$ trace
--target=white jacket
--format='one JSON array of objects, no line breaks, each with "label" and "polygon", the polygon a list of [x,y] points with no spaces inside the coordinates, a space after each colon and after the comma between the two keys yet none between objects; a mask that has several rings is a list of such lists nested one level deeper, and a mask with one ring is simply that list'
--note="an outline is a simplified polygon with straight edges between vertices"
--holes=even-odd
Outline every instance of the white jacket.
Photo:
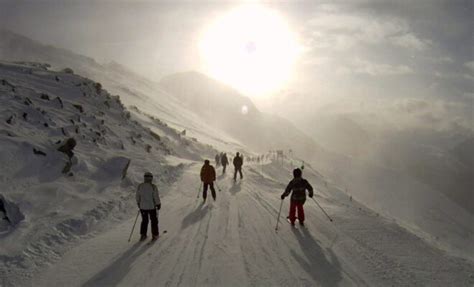
[{"label": "white jacket", "polygon": [[146,183],[141,183],[138,187],[136,193],[136,201],[140,209],[145,210],[152,210],[156,208],[156,206],[160,204],[160,199],[158,189],[154,184],[144,182]]}]

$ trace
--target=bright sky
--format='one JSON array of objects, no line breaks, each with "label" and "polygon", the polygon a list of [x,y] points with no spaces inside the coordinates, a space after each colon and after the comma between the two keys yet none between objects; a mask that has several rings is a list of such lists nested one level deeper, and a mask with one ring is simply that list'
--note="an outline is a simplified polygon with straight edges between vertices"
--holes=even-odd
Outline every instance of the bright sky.
[{"label": "bright sky", "polygon": [[2,0],[0,4],[0,26],[48,44],[66,48],[102,61],[113,60],[128,66],[135,71],[155,79],[170,73],[191,70],[204,72],[233,86],[252,97],[259,107],[285,115],[306,114],[328,101],[342,97],[394,100],[409,97],[416,97],[430,103],[436,100],[466,103],[472,109],[474,73],[473,37],[474,31],[473,1],[380,1],[376,0],[332,1],[296,1],[257,5],[255,9],[237,2],[171,1],[28,1]]}]

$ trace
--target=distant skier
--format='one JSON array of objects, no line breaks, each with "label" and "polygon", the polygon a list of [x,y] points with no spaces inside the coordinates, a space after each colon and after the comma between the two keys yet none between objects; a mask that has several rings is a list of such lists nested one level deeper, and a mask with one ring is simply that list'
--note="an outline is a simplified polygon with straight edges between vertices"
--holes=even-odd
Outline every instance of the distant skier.
[{"label": "distant skier", "polygon": [[[309,196],[311,199],[313,196],[313,188],[306,179],[302,178],[302,170],[298,168],[293,170],[294,179],[290,181],[281,197],[282,200],[291,193],[290,205],[290,209],[288,218],[292,226],[294,226],[296,218],[298,218],[300,225],[304,226],[304,222],[305,218],[303,206],[306,200],[306,190],[308,190]],[[298,217],[296,217],[296,209],[298,212]]]},{"label": "distant skier", "polygon": [[200,176],[203,183],[203,200],[205,203],[207,196],[207,191],[209,187],[210,187],[213,199],[216,200],[216,193],[214,187],[214,182],[216,179],[216,173],[214,167],[211,165],[209,160],[205,160],[203,167],[202,165]]},{"label": "distant skier", "polygon": [[223,173],[224,175],[226,171],[226,167],[229,163],[226,153],[222,153],[220,163],[222,164],[223,168]]},{"label": "distant skier", "polygon": [[156,185],[152,183],[153,179],[153,175],[149,172],[144,173],[144,183],[139,184],[136,193],[136,201],[142,217],[140,232],[141,236],[140,241],[146,240],[149,218],[151,221],[151,225],[152,239],[153,241],[157,239],[159,235],[158,223],[157,210],[160,210],[161,206],[161,203],[158,189]]},{"label": "distant skier", "polygon": [[220,163],[220,155],[218,154],[216,154],[215,159],[216,167],[218,167]]},{"label": "distant skier", "polygon": [[234,181],[235,181],[237,176],[237,172],[239,172],[240,176],[240,179],[244,178],[243,177],[242,171],[243,159],[241,155],[237,151],[236,155],[233,160],[234,170]]}]

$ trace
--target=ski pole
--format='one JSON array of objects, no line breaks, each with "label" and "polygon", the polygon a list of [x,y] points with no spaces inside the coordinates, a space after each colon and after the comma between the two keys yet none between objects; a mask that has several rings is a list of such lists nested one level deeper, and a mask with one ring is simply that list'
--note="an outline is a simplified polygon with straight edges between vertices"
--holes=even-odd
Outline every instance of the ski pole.
[{"label": "ski pole", "polygon": [[201,194],[202,185],[201,183],[198,191],[197,197],[199,200],[200,192]]},{"label": "ski pole", "polygon": [[140,211],[139,209],[135,220],[135,221],[133,225],[132,230],[129,237],[128,242],[130,242],[132,236],[137,220],[140,213]]},{"label": "ski pole", "polygon": [[333,220],[326,212],[317,201],[313,198],[312,198],[313,200],[319,207],[328,218],[332,223]]},{"label": "ski pole", "polygon": [[221,189],[218,185],[216,181],[216,186],[219,192],[221,192]]},{"label": "ski pole", "polygon": [[278,226],[279,224],[281,211],[283,203],[283,199],[282,198],[281,202],[278,215],[277,222],[275,230],[276,231],[278,230]]}]

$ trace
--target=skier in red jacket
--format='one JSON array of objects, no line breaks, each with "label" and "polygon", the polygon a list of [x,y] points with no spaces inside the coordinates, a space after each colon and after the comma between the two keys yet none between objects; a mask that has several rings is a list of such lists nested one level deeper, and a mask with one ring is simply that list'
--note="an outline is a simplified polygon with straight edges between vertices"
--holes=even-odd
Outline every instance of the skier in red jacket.
[{"label": "skier in red jacket", "polygon": [[[297,217],[300,224],[304,226],[304,222],[305,218],[303,206],[306,200],[306,191],[308,189],[309,197],[313,198],[313,188],[306,179],[302,178],[302,170],[298,168],[293,171],[294,178],[290,181],[281,197],[282,200],[291,193],[290,205],[290,209],[288,218],[292,226],[294,226]],[[296,217],[296,211],[298,212],[298,216]]]}]

